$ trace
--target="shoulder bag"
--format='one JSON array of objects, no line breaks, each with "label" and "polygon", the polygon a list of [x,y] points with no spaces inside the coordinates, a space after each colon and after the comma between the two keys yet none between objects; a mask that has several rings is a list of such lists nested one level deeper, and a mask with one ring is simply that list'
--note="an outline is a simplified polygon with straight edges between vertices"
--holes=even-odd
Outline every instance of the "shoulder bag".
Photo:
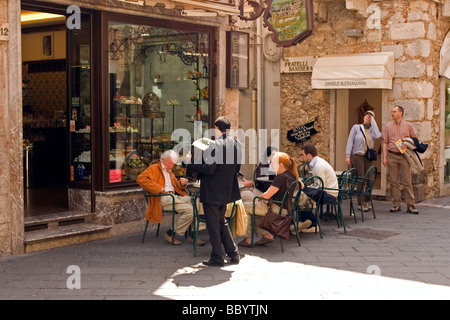
[{"label": "shoulder bag", "polygon": [[[288,197],[288,216],[283,216],[280,214],[272,211],[272,199],[269,200],[268,205],[268,210],[266,214],[258,225],[261,228],[281,238],[285,239],[289,239],[290,235],[290,228],[291,220],[290,216],[291,212],[291,202]],[[289,192],[289,185],[286,191]],[[288,184],[287,180],[286,182],[287,186]]]},{"label": "shoulder bag", "polygon": [[367,150],[364,156],[365,156],[366,159],[372,162],[377,160],[377,154],[375,150],[369,147],[369,144],[368,146],[366,136],[365,134],[361,127],[360,128],[361,132],[362,132],[367,146]]}]

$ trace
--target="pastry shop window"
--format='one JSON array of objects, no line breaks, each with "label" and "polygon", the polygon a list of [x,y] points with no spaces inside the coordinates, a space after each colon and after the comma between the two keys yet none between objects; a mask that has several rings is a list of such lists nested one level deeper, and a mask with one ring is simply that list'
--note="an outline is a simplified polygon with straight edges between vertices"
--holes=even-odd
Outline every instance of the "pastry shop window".
[{"label": "pastry shop window", "polygon": [[[204,31],[198,26],[171,24],[172,28],[166,28],[167,24],[160,21],[143,19],[139,21],[135,19],[125,22],[112,15],[107,21],[108,35],[108,64],[109,86],[108,106],[109,118],[108,128],[109,142],[107,175],[108,185],[113,186],[126,182],[134,182],[139,174],[152,163],[158,161],[165,150],[174,148],[178,141],[172,141],[172,132],[177,129],[184,129],[194,138],[194,126],[198,130],[201,126],[205,131],[209,126],[211,105],[210,100],[210,89],[211,41],[213,29]],[[184,168],[176,165],[173,171],[177,175],[182,175]]]},{"label": "pastry shop window", "polygon": [[450,184],[450,80],[446,78],[446,94],[445,117],[445,124],[444,155],[445,166],[444,167],[444,182],[448,184],[449,182]]}]

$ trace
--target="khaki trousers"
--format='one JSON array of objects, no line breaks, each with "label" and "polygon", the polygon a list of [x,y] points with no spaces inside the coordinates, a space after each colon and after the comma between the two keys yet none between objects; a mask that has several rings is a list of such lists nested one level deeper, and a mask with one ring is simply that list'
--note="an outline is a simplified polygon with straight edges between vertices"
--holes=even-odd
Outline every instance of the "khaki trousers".
[{"label": "khaki trousers", "polygon": [[261,196],[263,192],[257,189],[252,187],[253,188],[247,188],[241,189],[240,194],[241,192],[241,199],[243,203],[250,202],[252,202],[254,197],[257,196]]},{"label": "khaki trousers", "polygon": [[388,172],[391,184],[391,186],[393,201],[394,206],[401,207],[401,195],[400,184],[404,185],[403,186],[405,201],[408,207],[415,204],[415,200],[412,185],[412,181],[411,170],[410,165],[405,156],[388,153],[387,157],[388,165]]},{"label": "khaki trousers", "polygon": [[[193,221],[193,207],[190,201],[192,197],[188,196],[184,196],[174,195],[175,201],[175,212],[179,213],[179,217],[176,221],[173,231],[180,236],[183,236]],[[161,197],[161,202],[163,210],[172,211],[172,197],[168,196]],[[197,200],[197,206],[199,214],[203,214],[203,207],[201,203]]]}]

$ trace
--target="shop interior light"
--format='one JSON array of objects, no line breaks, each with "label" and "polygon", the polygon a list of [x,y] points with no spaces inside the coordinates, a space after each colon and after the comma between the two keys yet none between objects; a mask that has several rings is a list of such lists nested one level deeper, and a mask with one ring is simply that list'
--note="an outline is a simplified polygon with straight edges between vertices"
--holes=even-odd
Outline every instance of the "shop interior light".
[{"label": "shop interior light", "polygon": [[215,17],[219,14],[216,12],[210,12],[202,10],[182,10],[181,15],[184,16],[194,16],[211,17]]},{"label": "shop interior light", "polygon": [[27,22],[40,20],[57,19],[65,18],[65,16],[61,15],[53,14],[49,13],[37,12],[26,12],[21,15],[21,22]]}]

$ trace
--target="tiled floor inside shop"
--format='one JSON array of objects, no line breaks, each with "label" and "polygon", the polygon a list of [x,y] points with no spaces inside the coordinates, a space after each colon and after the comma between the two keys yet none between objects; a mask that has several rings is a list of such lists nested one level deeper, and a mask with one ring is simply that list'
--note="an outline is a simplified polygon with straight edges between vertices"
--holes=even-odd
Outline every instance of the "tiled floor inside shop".
[{"label": "tiled floor inside shop", "polygon": [[45,186],[41,187],[25,188],[25,204],[24,209],[25,217],[28,217],[61,212],[68,211],[68,201],[67,188],[63,187],[55,187]]}]

